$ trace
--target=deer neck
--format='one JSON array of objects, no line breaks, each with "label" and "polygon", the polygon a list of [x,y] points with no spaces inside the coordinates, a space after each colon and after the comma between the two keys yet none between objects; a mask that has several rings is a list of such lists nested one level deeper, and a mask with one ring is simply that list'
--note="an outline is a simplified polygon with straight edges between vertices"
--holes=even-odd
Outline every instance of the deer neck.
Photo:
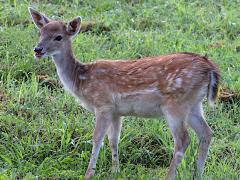
[{"label": "deer neck", "polygon": [[57,53],[53,55],[53,59],[56,66],[57,70],[66,70],[70,68],[71,68],[75,61],[75,58],[74,57],[71,49],[67,50],[65,50]]},{"label": "deer neck", "polygon": [[76,69],[78,69],[78,64],[84,65],[79,62],[77,63],[72,51],[71,47],[69,46],[71,48],[66,48],[65,50],[53,55],[53,59],[57,70],[58,75],[65,89],[71,92],[74,92],[76,88],[76,84],[78,75],[77,74]]}]

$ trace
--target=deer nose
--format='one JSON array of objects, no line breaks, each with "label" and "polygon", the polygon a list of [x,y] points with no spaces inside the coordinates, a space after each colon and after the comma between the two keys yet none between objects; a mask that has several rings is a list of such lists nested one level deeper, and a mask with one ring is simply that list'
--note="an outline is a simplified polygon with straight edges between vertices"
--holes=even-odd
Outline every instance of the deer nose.
[{"label": "deer nose", "polygon": [[34,52],[39,53],[44,49],[41,47],[35,47],[34,50]]}]

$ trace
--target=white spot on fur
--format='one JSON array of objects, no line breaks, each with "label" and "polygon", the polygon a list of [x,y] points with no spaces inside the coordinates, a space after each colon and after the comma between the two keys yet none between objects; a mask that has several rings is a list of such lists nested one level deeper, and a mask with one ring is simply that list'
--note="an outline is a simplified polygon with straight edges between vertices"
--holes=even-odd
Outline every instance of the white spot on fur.
[{"label": "white spot on fur", "polygon": [[176,80],[176,87],[181,87],[182,83],[182,79],[178,77],[179,78],[176,78],[175,82]]},{"label": "white spot on fur", "polygon": [[99,73],[103,73],[107,71],[104,69],[99,69],[95,72]]},{"label": "white spot on fur", "polygon": [[186,69],[185,68],[182,72],[185,74],[188,74],[190,72]]},{"label": "white spot on fur", "polygon": [[169,80],[169,84],[172,84],[173,78],[174,77],[170,77]]},{"label": "white spot on fur", "polygon": [[87,77],[83,75],[79,75],[79,79],[82,80],[86,80],[87,78]]},{"label": "white spot on fur", "polygon": [[190,78],[191,78],[193,74],[192,73],[191,71],[187,73],[187,77]]},{"label": "white spot on fur", "polygon": [[171,74],[168,74],[166,80],[169,80],[171,76]]}]

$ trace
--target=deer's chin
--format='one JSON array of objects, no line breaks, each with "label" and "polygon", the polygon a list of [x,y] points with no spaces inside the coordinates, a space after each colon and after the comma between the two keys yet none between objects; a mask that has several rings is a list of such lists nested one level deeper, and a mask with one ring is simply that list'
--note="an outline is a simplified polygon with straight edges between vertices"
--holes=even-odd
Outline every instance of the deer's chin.
[{"label": "deer's chin", "polygon": [[35,53],[34,57],[35,55],[35,58],[40,59],[46,57],[47,57],[47,56],[46,52],[41,53],[43,52],[39,53]]}]

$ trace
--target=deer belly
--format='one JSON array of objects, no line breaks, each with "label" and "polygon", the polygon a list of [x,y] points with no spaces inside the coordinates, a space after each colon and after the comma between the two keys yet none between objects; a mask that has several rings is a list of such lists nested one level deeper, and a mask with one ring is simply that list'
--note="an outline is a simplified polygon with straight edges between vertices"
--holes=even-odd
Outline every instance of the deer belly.
[{"label": "deer belly", "polygon": [[130,116],[149,117],[158,117],[162,115],[161,104],[161,97],[158,95],[160,94],[138,94],[134,95],[122,96],[117,106],[118,107],[117,111],[123,116]]}]

